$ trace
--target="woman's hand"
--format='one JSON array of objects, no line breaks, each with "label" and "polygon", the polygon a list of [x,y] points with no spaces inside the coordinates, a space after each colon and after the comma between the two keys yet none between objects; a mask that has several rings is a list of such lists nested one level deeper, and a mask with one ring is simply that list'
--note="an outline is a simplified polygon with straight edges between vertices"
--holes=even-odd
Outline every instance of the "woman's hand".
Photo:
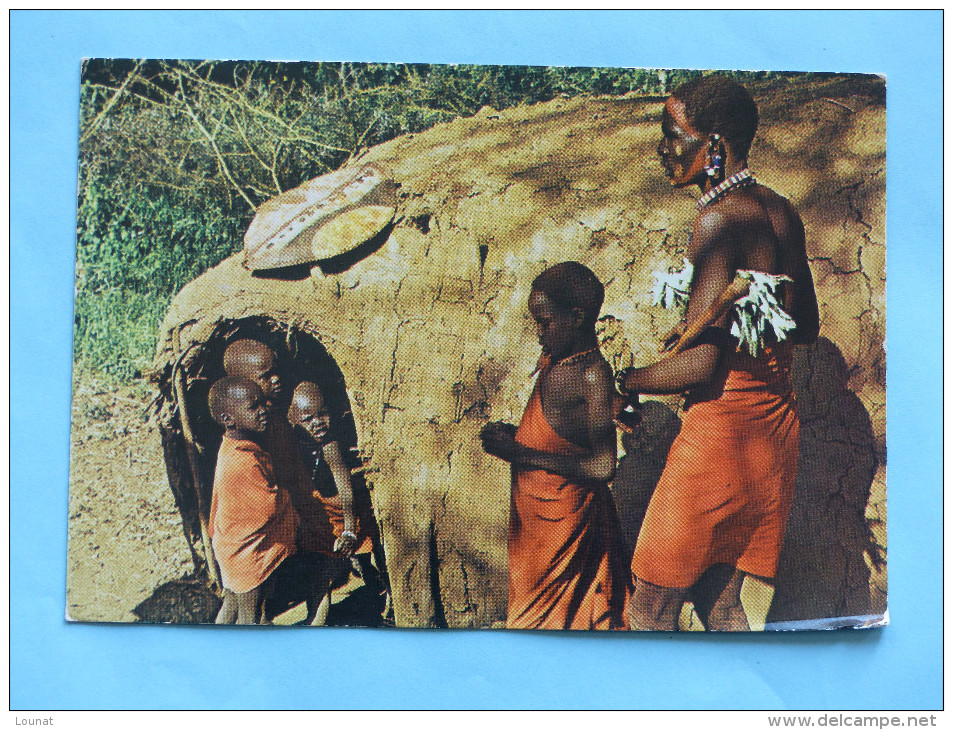
[{"label": "woman's hand", "polygon": [[516,457],[518,447],[515,438],[517,428],[515,425],[503,422],[492,422],[487,424],[482,428],[479,436],[482,442],[483,447],[486,452],[511,463]]}]

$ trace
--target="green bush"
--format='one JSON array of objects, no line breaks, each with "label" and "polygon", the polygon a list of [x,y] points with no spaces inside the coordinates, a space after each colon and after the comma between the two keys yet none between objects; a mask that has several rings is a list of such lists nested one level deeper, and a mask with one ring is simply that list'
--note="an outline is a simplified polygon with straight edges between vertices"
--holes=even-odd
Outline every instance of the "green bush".
[{"label": "green bush", "polygon": [[148,368],[155,348],[158,327],[172,296],[180,287],[240,248],[243,230],[251,219],[247,212],[229,217],[221,205],[200,206],[188,197],[168,190],[147,190],[144,185],[124,190],[108,181],[92,181],[78,205],[77,256],[74,320],[74,361],[79,371],[94,371],[126,381],[140,376]]},{"label": "green bush", "polygon": [[171,298],[155,293],[141,293],[112,288],[98,292],[95,296],[77,296],[75,307],[74,361],[77,372],[104,375],[122,382],[141,377],[150,367],[158,327]]}]

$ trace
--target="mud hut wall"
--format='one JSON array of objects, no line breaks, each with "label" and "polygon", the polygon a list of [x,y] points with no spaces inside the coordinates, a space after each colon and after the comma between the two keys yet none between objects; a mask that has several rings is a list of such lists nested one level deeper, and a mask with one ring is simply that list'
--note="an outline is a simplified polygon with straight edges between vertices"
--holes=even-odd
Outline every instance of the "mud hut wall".
[{"label": "mud hut wall", "polygon": [[[886,608],[886,428],[886,278],[885,115],[881,85],[874,85],[865,92],[847,89],[841,94],[817,94],[769,111],[751,155],[763,181],[791,199],[803,218],[821,315],[821,335],[833,342],[837,349],[832,361],[822,342],[817,352],[804,353],[798,360],[801,378],[810,378],[812,367],[847,368],[845,385],[863,407],[873,440],[871,454],[867,435],[859,435],[857,423],[848,428],[805,402],[807,437],[802,440],[802,464],[799,493],[806,495],[792,519],[824,521],[831,512],[839,513],[840,524],[828,533],[846,535],[866,529],[868,546],[862,557],[870,574],[870,609],[873,614]],[[845,506],[845,496],[858,471],[864,471],[870,462],[874,472],[865,509]],[[859,595],[847,582],[857,580],[845,572],[837,589],[844,595]],[[820,567],[814,574],[817,583],[832,583],[832,578]],[[835,398],[853,412],[852,401],[843,390]],[[798,544],[801,553],[821,552],[823,546]],[[836,537],[828,541],[827,558],[841,548]],[[837,444],[844,449],[832,462],[828,449]],[[829,610],[849,611],[844,605]],[[814,444],[805,455],[805,444]],[[815,483],[806,484],[809,474]]]},{"label": "mud hut wall", "polygon": [[[692,195],[662,186],[655,153],[661,105],[630,100],[579,99],[497,112],[490,110],[373,148],[362,160],[387,163],[405,196],[400,208],[403,219],[382,249],[338,275],[294,282],[251,277],[234,256],[185,288],[173,304],[163,328],[168,333],[185,325],[185,338],[200,341],[220,318],[265,313],[315,334],[344,372],[384,531],[398,620],[401,625],[486,626],[505,614],[509,471],[505,464],[482,453],[476,435],[486,420],[518,421],[532,387],[531,374],[539,351],[525,305],[531,281],[547,265],[574,258],[591,266],[607,287],[600,330],[604,351],[614,367],[650,362],[660,336],[675,324],[680,314],[650,307],[651,271],[679,265],[688,245],[694,209]],[[883,441],[883,148],[872,147],[851,113],[817,100],[794,109],[782,101],[762,106],[763,132],[750,157],[759,178],[793,199],[804,219],[822,313],[822,332],[842,351],[850,373],[850,386],[862,399]],[[862,97],[845,99],[863,112],[864,124],[877,125],[884,108]]]}]

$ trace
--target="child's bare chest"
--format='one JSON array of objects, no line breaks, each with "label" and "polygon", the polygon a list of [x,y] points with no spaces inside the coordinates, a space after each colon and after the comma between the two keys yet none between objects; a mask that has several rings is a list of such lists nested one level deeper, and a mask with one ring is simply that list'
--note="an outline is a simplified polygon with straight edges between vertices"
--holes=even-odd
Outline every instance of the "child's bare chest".
[{"label": "child's bare chest", "polygon": [[588,440],[588,431],[586,427],[586,402],[579,390],[578,375],[566,369],[562,371],[557,367],[542,376],[540,383],[540,397],[543,413],[548,423],[558,435],[579,446],[585,446]]}]

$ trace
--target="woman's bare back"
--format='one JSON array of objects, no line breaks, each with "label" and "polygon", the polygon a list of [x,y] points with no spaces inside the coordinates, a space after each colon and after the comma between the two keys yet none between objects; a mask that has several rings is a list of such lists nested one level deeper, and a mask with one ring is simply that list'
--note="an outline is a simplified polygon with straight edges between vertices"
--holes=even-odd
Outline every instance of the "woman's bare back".
[{"label": "woman's bare back", "polygon": [[808,264],[803,223],[790,202],[767,187],[755,185],[727,196],[712,208],[703,212],[698,216],[717,215],[720,233],[711,245],[729,248],[724,252],[732,270],[752,270],[789,277],[793,282],[785,286],[781,293],[782,304],[798,325],[793,340],[799,343],[811,343],[818,335],[818,311],[812,275]]}]

